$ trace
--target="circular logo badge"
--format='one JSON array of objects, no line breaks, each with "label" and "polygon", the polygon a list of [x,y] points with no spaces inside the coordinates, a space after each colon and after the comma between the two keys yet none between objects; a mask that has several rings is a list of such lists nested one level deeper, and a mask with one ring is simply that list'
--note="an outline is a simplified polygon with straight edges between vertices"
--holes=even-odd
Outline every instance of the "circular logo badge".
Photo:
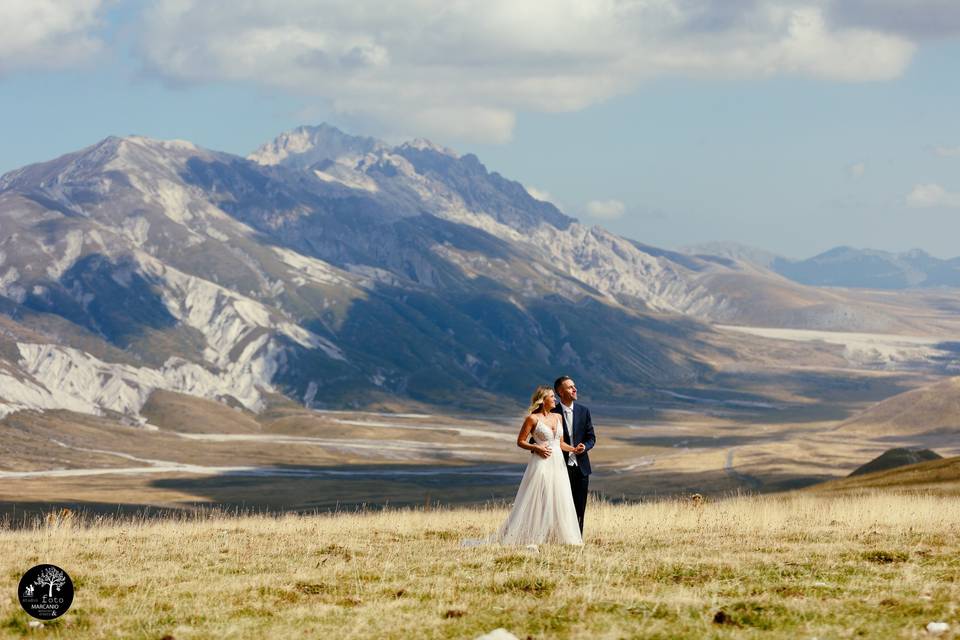
[{"label": "circular logo badge", "polygon": [[42,564],[33,567],[24,574],[19,583],[17,595],[21,606],[32,617],[42,620],[52,620],[64,614],[72,604],[74,596],[74,589],[71,577],[62,569],[52,564]]}]

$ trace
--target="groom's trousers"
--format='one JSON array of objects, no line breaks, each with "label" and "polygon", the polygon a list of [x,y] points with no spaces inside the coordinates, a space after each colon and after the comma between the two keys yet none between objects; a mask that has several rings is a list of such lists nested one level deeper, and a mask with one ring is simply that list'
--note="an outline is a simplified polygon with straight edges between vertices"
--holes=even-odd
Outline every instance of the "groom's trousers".
[{"label": "groom's trousers", "polygon": [[583,531],[585,510],[588,493],[589,476],[584,476],[579,468],[575,466],[567,466],[576,513],[581,534],[582,536]]}]

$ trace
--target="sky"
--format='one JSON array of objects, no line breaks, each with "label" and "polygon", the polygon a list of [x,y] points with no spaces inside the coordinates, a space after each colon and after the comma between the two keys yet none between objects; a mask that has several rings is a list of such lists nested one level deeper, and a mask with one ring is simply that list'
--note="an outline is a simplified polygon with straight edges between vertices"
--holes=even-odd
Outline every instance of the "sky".
[{"label": "sky", "polygon": [[76,150],[113,134],[186,139],[205,147],[245,155],[281,132],[305,124],[331,123],[349,133],[399,141],[419,137],[477,156],[491,170],[518,181],[571,216],[655,246],[675,248],[715,241],[737,242],[799,259],[842,245],[900,252],[918,247],[942,258],[960,256],[960,87],[956,70],[960,55],[960,4],[952,0],[587,0],[452,2],[448,0],[394,0],[390,3],[324,0],[0,0],[0,173]]}]

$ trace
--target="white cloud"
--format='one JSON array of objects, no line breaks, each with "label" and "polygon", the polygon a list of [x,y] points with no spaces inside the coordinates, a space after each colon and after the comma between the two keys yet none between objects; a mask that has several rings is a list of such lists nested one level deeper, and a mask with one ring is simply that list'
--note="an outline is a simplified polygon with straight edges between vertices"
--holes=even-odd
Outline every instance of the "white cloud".
[{"label": "white cloud", "polygon": [[524,186],[529,195],[538,200],[545,202],[552,202],[552,197],[550,193],[532,186]]},{"label": "white cloud", "polygon": [[69,67],[85,61],[102,49],[103,44],[96,32],[101,26],[99,15],[106,4],[106,0],[0,0],[0,74],[26,69]]},{"label": "white cloud", "polygon": [[586,211],[591,217],[607,220],[617,219],[623,216],[626,210],[625,204],[619,200],[612,199],[608,200],[597,200],[591,201],[586,204]]},{"label": "white cloud", "polygon": [[935,207],[960,208],[960,193],[949,192],[940,185],[934,183],[916,184],[906,198],[906,202],[908,206],[916,208],[930,208]]},{"label": "white cloud", "polygon": [[555,198],[550,192],[530,186],[525,186],[526,191],[534,198],[543,202],[547,202],[553,205],[561,211],[566,211],[566,207],[564,203]]},{"label": "white cloud", "polygon": [[860,178],[865,174],[866,170],[866,166],[864,162],[859,162],[851,164],[847,168],[848,174],[852,177],[856,179]]},{"label": "white cloud", "polygon": [[492,0],[462,3],[443,0],[397,0],[387,3],[358,3],[345,0],[282,0],[238,3],[233,0],[154,0],[138,27],[139,54],[147,68],[173,83],[241,81],[312,97],[341,119],[359,120],[380,135],[426,135],[498,142],[509,141],[518,111],[573,111],[635,89],[641,82],[659,75],[754,77],[792,74],[846,81],[875,81],[898,77],[910,61],[915,46],[905,38],[883,30],[830,22],[827,9],[831,0],[753,0],[737,2],[698,0]]},{"label": "white cloud", "polygon": [[956,157],[960,156],[960,146],[955,146],[951,147],[947,146],[938,146],[934,148],[934,152],[937,156],[944,157]]}]

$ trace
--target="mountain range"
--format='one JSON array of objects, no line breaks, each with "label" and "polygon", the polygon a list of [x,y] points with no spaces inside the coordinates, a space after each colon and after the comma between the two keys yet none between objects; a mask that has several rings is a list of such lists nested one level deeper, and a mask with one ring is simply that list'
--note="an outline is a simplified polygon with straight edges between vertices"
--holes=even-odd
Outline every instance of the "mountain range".
[{"label": "mountain range", "polygon": [[769,269],[795,282],[807,285],[895,290],[938,287],[960,287],[960,257],[949,259],[937,258],[919,249],[898,253],[869,249],[859,249],[847,246],[839,246],[807,259],[797,260],[782,257],[770,252],[734,243],[717,242],[688,247],[683,250],[691,255],[710,255],[747,261]]},{"label": "mountain range", "polygon": [[313,407],[443,405],[475,410],[506,401],[517,405],[530,386],[563,372],[589,380],[592,398],[645,399],[655,388],[684,388],[709,382],[719,359],[737,359],[736,339],[712,327],[720,323],[804,329],[896,332],[912,327],[886,304],[803,285],[743,257],[665,251],[583,224],[484,165],[472,154],[463,155],[421,139],[395,146],[323,125],[290,130],[245,158],[182,142],[114,136],[73,153],[0,176],[0,417],[19,410],[65,410],[146,424],[141,408],[159,391],[210,399],[256,413],[279,398]]}]

